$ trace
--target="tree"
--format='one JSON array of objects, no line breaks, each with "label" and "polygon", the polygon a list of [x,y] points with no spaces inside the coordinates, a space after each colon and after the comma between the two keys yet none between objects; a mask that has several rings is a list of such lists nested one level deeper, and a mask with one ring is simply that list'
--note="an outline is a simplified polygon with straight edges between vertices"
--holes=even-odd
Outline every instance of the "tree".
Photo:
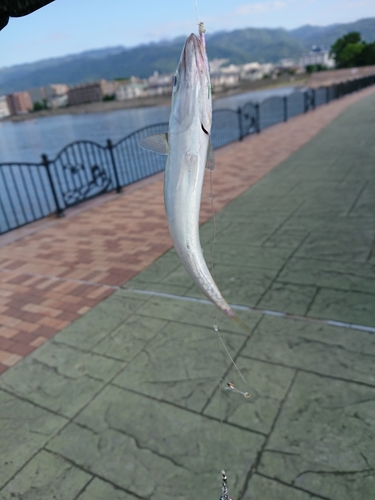
[{"label": "tree", "polygon": [[366,44],[359,56],[359,61],[358,65],[360,66],[373,65],[375,64],[375,42],[374,42],[370,44]]},{"label": "tree", "polygon": [[46,99],[43,99],[41,104],[39,101],[34,102],[32,111],[41,111],[47,109],[48,109],[48,104]]},{"label": "tree", "polygon": [[362,40],[359,32],[350,32],[344,36],[336,40],[336,41],[331,48],[331,54],[333,54],[336,62],[336,68],[347,68],[375,64],[375,43],[369,44]]}]

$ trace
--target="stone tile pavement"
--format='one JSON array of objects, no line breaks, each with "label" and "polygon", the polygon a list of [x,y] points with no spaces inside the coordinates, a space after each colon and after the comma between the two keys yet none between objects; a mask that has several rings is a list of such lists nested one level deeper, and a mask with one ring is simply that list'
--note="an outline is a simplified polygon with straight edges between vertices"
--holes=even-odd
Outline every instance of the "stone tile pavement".
[{"label": "stone tile pavement", "polygon": [[[80,307],[87,307],[61,331],[0,376],[0,500],[100,500],[220,498],[220,469],[227,470],[230,496],[236,500],[370,500],[375,498],[375,240],[375,92],[369,90],[352,96],[248,140],[221,150],[217,164],[225,172],[215,184],[215,206],[222,209],[216,216],[215,275],[219,288],[254,332],[249,336],[216,312],[191,283],[171,249],[141,272],[111,280],[108,265],[124,270],[125,253],[139,257],[140,268],[164,251],[161,246],[139,253],[133,240],[106,251],[105,246],[129,220],[115,219],[116,230],[106,234],[114,215],[127,207],[124,196],[96,208],[93,222],[87,213],[57,223],[2,248],[2,258],[24,262],[4,273],[37,274],[51,280],[42,265],[55,266],[54,280],[67,286],[78,280],[80,288],[78,293],[64,292],[79,299],[96,290],[112,294],[97,304],[79,301]],[[139,206],[139,223],[148,215],[153,221],[142,232],[156,231],[145,245],[170,244],[157,222],[158,204],[150,194],[160,191],[159,181],[128,195]],[[212,220],[201,226],[203,248],[209,260],[213,237]],[[212,327],[216,321],[228,350],[246,379],[244,384]],[[20,291],[34,285],[16,282],[2,285],[1,290],[10,290],[14,301]],[[249,400],[224,388],[227,381],[252,395]],[[58,236],[63,250],[59,259],[52,256]],[[79,254],[80,242],[91,238],[96,242]],[[104,274],[96,280],[88,275],[91,268]],[[203,218],[209,217],[209,202],[205,201]],[[257,148],[264,153],[263,159],[255,159]],[[47,310],[59,307],[38,302]],[[322,130],[336,112],[337,119]],[[347,109],[348,100],[358,101]],[[277,154],[281,162],[275,169]],[[126,284],[114,292],[114,286]]]},{"label": "stone tile pavement", "polygon": [[[0,237],[0,373],[16,363],[62,329],[81,316],[150,264],[172,246],[165,220],[162,190],[162,177],[158,175],[135,186],[127,187],[122,195],[99,198],[87,205],[91,208],[84,211],[84,206],[68,211],[65,219],[50,218],[9,233]],[[243,142],[229,145],[216,153],[216,170],[214,174],[215,209],[219,210],[256,182],[310,139],[336,117],[349,105],[373,93],[374,89],[370,87],[302,116],[295,117],[285,124],[280,124],[263,131],[260,135],[246,138]],[[201,222],[206,221],[212,214],[209,198],[209,182],[206,182],[203,198]],[[304,288],[306,294],[313,289]]]}]

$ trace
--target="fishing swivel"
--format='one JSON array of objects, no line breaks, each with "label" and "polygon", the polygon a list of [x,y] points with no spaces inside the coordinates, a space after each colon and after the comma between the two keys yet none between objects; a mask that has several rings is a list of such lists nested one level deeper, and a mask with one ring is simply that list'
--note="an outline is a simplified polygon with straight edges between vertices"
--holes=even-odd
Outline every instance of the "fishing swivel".
[{"label": "fishing swivel", "polygon": [[250,393],[241,391],[236,388],[235,387],[233,383],[228,382],[227,385],[228,386],[224,389],[233,392],[234,392],[243,396],[247,399],[251,398],[250,397]]},{"label": "fishing swivel", "polygon": [[222,479],[222,496],[221,494],[220,500],[233,500],[229,497],[228,493],[227,482],[227,478],[226,474],[224,470],[221,471]]},{"label": "fishing swivel", "polygon": [[200,36],[201,34],[206,32],[206,29],[203,22],[199,22],[198,27],[199,32]]}]

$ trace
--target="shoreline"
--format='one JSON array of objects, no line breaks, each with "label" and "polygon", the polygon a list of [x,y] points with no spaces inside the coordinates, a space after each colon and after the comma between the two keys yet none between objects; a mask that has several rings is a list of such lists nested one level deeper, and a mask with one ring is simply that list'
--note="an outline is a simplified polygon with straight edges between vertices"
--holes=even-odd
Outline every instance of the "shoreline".
[{"label": "shoreline", "polygon": [[[243,82],[237,87],[215,92],[212,95],[213,100],[237,95],[253,91],[264,90],[288,86],[302,87],[307,86],[314,88],[328,86],[361,77],[375,74],[375,65],[363,67],[324,71],[307,74],[292,76],[284,74],[275,80],[258,80],[254,82]],[[13,115],[0,119],[0,122],[17,122],[39,118],[56,116],[60,115],[98,113],[128,109],[134,109],[146,107],[154,107],[169,106],[171,101],[171,96],[169,95],[150,97],[138,98],[121,101],[103,101],[84,104],[62,108],[51,109],[34,112],[23,115]]]},{"label": "shoreline", "polygon": [[[3,118],[0,122],[17,122],[39,118],[48,117],[71,114],[82,114],[97,113],[127,109],[134,109],[146,107],[165,106],[170,106],[171,100],[170,94],[163,96],[138,98],[121,101],[105,101],[95,102],[63,108],[58,108],[51,110],[44,110],[23,115],[15,115]],[[254,82],[247,82],[237,87],[229,89],[213,94],[213,100],[225,97],[228,97],[248,92],[260,90],[265,90],[280,87],[295,85],[296,87],[305,85],[308,79],[304,74],[302,78],[280,78],[277,80],[267,82],[263,80]]]}]

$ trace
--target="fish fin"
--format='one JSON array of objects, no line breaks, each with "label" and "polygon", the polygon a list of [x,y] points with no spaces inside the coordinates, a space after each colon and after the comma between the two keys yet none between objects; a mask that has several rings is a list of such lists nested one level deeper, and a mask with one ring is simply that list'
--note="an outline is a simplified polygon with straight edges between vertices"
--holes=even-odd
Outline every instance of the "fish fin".
[{"label": "fish fin", "polygon": [[206,164],[206,168],[212,171],[214,170],[214,165],[215,161],[213,149],[211,143],[211,141],[209,141],[209,147],[208,145]]},{"label": "fish fin", "polygon": [[168,139],[168,133],[163,133],[161,134],[157,134],[151,135],[142,139],[139,143],[140,146],[145,149],[156,153],[162,155],[167,155],[169,150]]}]

